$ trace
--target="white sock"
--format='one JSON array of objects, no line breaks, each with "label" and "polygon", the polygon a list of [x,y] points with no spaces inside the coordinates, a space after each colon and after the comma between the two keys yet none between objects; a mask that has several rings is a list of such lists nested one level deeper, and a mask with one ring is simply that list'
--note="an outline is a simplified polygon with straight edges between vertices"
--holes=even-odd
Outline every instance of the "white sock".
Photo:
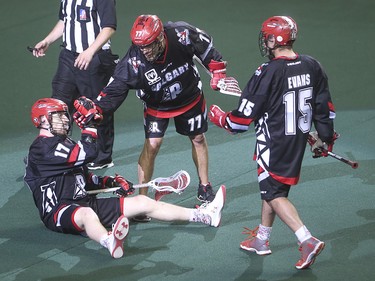
[{"label": "white sock", "polygon": [[194,209],[190,211],[189,220],[189,222],[195,222],[197,221],[196,217],[197,218],[196,210]]},{"label": "white sock", "polygon": [[210,224],[210,222],[209,217],[204,214],[203,215],[199,209],[192,209],[190,213],[189,222],[200,222],[206,224]]},{"label": "white sock", "polygon": [[103,247],[108,248],[108,244],[110,236],[109,234],[105,234],[107,235],[103,235],[100,240],[100,243]]},{"label": "white sock", "polygon": [[295,233],[296,236],[299,242],[299,243],[303,243],[306,240],[312,237],[311,233],[310,232],[306,227],[304,224],[303,226],[298,229]]},{"label": "white sock", "polygon": [[257,236],[255,236],[259,239],[263,240],[268,241],[270,237],[272,229],[272,227],[268,227],[264,226],[261,224],[259,224],[259,229],[258,227]]}]

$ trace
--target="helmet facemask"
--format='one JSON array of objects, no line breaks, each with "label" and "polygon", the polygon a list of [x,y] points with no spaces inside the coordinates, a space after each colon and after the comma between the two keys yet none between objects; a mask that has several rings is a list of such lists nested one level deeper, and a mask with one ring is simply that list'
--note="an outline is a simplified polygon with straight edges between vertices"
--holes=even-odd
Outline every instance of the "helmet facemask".
[{"label": "helmet facemask", "polygon": [[165,48],[165,42],[164,33],[162,32],[153,42],[147,45],[143,46],[138,45],[139,48],[147,60],[147,61],[152,62],[156,61],[161,55],[164,52]]},{"label": "helmet facemask", "polygon": [[272,34],[267,36],[261,31],[259,35],[259,47],[261,54],[262,57],[268,57],[270,60],[274,58],[275,57],[273,53],[271,52],[278,46],[276,45],[275,44],[273,48],[269,47],[268,43],[270,42],[270,38],[274,42]]},{"label": "helmet facemask", "polygon": [[[58,111],[54,112],[50,112],[47,117],[47,119],[49,124],[49,128],[48,129],[53,135],[67,137],[65,136],[71,135],[71,120],[69,112],[65,111]],[[48,128],[43,128],[46,129]]]}]

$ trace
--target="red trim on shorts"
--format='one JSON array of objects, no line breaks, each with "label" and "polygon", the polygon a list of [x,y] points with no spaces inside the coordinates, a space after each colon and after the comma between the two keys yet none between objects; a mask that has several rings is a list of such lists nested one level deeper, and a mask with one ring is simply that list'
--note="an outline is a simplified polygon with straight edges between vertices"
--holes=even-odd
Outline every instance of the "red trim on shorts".
[{"label": "red trim on shorts", "polygon": [[146,109],[146,113],[152,116],[159,118],[172,118],[182,114],[186,112],[195,106],[200,100],[203,96],[201,93],[194,101],[187,105],[174,110],[163,111],[155,110],[157,109],[148,108]]},{"label": "red trim on shorts", "polygon": [[298,183],[299,179],[299,175],[296,177],[289,178],[285,177],[279,176],[271,172],[268,173],[273,177],[271,178],[273,178],[278,181],[285,184],[290,185],[296,185]]},{"label": "red trim on shorts", "polygon": [[74,219],[75,213],[82,207],[77,207],[79,208],[76,208],[73,212],[71,216],[71,221],[74,226],[77,230],[77,231],[82,232],[85,230],[83,229],[81,229],[76,223]]},{"label": "red trim on shorts", "polygon": [[61,209],[65,208],[67,205],[61,205],[58,209],[54,214],[53,219],[54,217],[54,222],[56,225],[57,221],[57,217]]},{"label": "red trim on shorts", "polygon": [[[299,179],[299,174],[297,177],[289,178],[277,175],[274,173],[268,171],[269,175],[276,180],[284,184],[291,185],[296,185],[298,183]],[[257,172],[258,174],[258,176],[265,171],[261,166],[258,166]]]},{"label": "red trim on shorts", "polygon": [[121,197],[119,198],[120,206],[120,210],[121,214],[124,214],[124,198],[126,197]]}]

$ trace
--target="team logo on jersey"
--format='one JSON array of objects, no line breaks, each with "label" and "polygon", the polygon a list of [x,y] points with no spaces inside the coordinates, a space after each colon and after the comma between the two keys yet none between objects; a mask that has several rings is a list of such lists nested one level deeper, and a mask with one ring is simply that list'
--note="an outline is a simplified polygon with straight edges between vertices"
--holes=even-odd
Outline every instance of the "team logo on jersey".
[{"label": "team logo on jersey", "polygon": [[264,66],[268,65],[268,63],[264,63],[260,66],[259,66],[255,72],[255,75],[258,76],[262,73],[262,70]]},{"label": "team logo on jersey", "polygon": [[155,69],[150,69],[152,70],[147,71],[145,74],[146,79],[148,80],[148,84],[151,85],[155,84],[156,83],[162,79],[158,76],[158,75]]},{"label": "team logo on jersey", "polygon": [[129,58],[128,63],[132,66],[133,70],[135,73],[136,74],[137,74],[140,66],[142,64],[140,60],[136,60],[138,59],[135,57],[131,57],[133,58]]},{"label": "team logo on jersey", "polygon": [[189,31],[190,30],[186,29],[182,31],[178,31],[177,29],[174,30],[176,31],[178,38],[179,36],[179,40],[178,41],[183,45],[189,45],[190,43],[189,35]]}]

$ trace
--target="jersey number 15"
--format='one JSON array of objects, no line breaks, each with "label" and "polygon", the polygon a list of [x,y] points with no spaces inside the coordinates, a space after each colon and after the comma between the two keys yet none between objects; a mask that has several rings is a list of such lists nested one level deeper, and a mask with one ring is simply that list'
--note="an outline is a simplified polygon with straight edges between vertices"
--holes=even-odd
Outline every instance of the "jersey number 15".
[{"label": "jersey number 15", "polygon": [[285,135],[295,135],[297,128],[304,133],[309,132],[311,128],[312,114],[311,97],[312,99],[313,87],[302,89],[297,92],[295,91],[290,91],[284,94],[283,98],[283,102],[285,107]]}]

